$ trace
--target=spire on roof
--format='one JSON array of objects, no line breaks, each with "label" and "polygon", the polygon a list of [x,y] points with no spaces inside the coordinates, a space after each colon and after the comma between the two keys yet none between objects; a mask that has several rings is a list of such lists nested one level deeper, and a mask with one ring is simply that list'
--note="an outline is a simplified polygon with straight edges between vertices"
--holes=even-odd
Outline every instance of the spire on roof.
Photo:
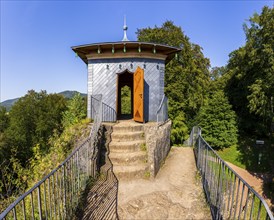
[{"label": "spire on roof", "polygon": [[128,28],[126,24],[126,16],[124,16],[124,24],[123,28],[124,32],[124,36],[122,40],[123,41],[129,41],[127,37],[127,33],[126,33]]}]

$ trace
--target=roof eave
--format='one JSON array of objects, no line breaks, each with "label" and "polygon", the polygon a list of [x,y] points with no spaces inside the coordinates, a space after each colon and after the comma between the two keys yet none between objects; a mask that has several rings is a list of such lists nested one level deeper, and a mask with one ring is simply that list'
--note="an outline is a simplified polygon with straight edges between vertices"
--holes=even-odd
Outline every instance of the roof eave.
[{"label": "roof eave", "polygon": [[166,64],[171,60],[174,58],[175,54],[180,52],[182,50],[179,48],[173,47],[171,46],[154,43],[147,42],[131,41],[122,41],[118,42],[110,42],[98,43],[75,46],[71,47],[74,52],[87,64],[88,64],[88,60],[86,56],[90,51],[95,50],[102,47],[103,48],[107,48],[109,49],[113,47],[118,46],[122,47],[127,45],[132,48],[136,47],[136,50],[139,46],[142,47],[143,45],[143,48],[146,47],[156,48],[161,51],[159,53],[165,54],[167,57],[165,61]]}]

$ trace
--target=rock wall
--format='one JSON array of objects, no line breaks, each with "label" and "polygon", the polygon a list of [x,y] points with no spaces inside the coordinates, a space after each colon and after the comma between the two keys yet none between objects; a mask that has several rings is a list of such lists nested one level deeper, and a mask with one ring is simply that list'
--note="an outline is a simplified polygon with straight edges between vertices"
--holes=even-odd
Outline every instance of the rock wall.
[{"label": "rock wall", "polygon": [[144,126],[145,137],[148,156],[149,169],[151,177],[155,177],[165,160],[170,150],[170,140],[171,124],[172,124],[170,120],[161,125],[156,124],[158,123],[146,123]]}]

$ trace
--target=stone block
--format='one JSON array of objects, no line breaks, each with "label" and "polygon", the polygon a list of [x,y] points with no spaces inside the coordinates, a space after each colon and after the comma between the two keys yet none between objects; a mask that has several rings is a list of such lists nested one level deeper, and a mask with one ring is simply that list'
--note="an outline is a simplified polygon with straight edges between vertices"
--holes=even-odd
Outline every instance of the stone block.
[{"label": "stone block", "polygon": [[165,160],[170,150],[170,142],[171,124],[172,124],[170,120],[161,125],[158,125],[158,123],[145,123],[144,128],[146,143],[148,155],[148,160],[150,175],[151,177],[155,177]]}]

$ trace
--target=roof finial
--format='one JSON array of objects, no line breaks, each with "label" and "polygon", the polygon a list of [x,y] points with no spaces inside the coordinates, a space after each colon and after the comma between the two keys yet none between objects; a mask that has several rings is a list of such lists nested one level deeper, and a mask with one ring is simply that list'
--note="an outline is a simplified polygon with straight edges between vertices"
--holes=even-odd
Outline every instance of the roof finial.
[{"label": "roof finial", "polygon": [[126,24],[126,15],[124,15],[124,24],[123,28],[124,32],[124,36],[122,40],[123,41],[129,41],[127,37],[127,33],[126,33],[128,28]]}]

